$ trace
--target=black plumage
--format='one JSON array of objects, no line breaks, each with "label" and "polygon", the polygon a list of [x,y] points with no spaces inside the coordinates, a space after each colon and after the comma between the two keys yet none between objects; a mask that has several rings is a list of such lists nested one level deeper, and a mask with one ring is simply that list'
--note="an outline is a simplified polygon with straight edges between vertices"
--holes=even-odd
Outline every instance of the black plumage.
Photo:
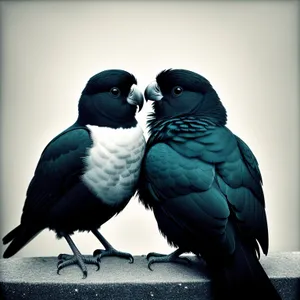
[{"label": "black plumage", "polygon": [[216,299],[281,299],[259,262],[260,246],[265,255],[268,251],[268,230],[261,176],[257,160],[247,145],[226,127],[227,116],[226,111],[213,87],[207,79],[191,71],[179,69],[172,69],[161,72],[145,91],[145,98],[154,101],[153,108],[148,124],[150,132],[141,169],[141,173],[138,190],[139,197],[145,207],[153,210],[159,228],[170,244],[179,248],[169,256],[152,253],[148,255],[150,265],[155,262],[181,261],[179,255],[185,252],[191,252],[203,258],[211,272]]},{"label": "black plumage", "polygon": [[[65,237],[75,256],[59,255],[58,271],[64,267],[73,264],[78,264],[81,268],[85,278],[88,272],[84,263],[99,264],[100,258],[106,255],[116,255],[133,259],[129,253],[118,252],[107,242],[97,229],[112,217],[122,211],[135,192],[140,163],[144,150],[144,138],[135,118],[137,106],[142,107],[143,103],[143,94],[136,88],[137,81],[133,75],[123,70],[107,70],[97,74],[90,79],[83,91],[79,101],[77,121],[71,126],[51,140],[42,153],[34,174],[28,188],[20,224],[3,238],[4,245],[10,243],[3,256],[5,258],[11,257],[16,253],[40,232],[46,228],[54,230],[59,238]],[[86,257],[80,254],[70,237],[76,230],[93,232],[106,249],[96,251],[95,258]],[[133,168],[132,175],[123,179],[123,174]],[[129,162],[121,157],[125,152],[127,159],[135,159],[135,162]],[[128,142],[124,142],[122,136],[125,132],[129,137]],[[125,190],[122,186],[123,182],[128,183]],[[136,150],[135,155],[131,154],[132,149]],[[135,136],[130,139],[131,133]]]}]

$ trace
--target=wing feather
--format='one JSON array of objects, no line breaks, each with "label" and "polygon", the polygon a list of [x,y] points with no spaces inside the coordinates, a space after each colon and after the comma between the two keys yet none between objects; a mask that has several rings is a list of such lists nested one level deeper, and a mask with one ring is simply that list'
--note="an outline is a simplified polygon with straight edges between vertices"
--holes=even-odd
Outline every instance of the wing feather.
[{"label": "wing feather", "polygon": [[268,250],[268,233],[263,194],[261,183],[261,177],[257,162],[249,147],[226,128],[216,128],[211,132],[199,137],[199,135],[193,140],[189,137],[186,142],[173,140],[166,143],[159,143],[149,147],[144,165],[146,171],[146,189],[150,194],[144,193],[142,188],[140,193],[147,204],[159,206],[180,228],[186,230],[195,237],[202,233],[210,235],[210,239],[227,247],[228,251],[232,251],[234,246],[232,228],[228,224],[229,219],[239,228],[241,233],[253,240],[253,244],[258,240],[265,254]]},{"label": "wing feather", "polygon": [[22,221],[25,221],[33,217],[43,220],[48,211],[64,194],[67,190],[78,182],[83,171],[84,163],[84,158],[86,155],[87,148],[90,147],[92,142],[90,138],[88,130],[82,128],[80,129],[73,129],[65,132],[52,140],[47,146],[43,152],[36,168],[34,176],[31,181],[27,190],[26,199],[23,210]]}]

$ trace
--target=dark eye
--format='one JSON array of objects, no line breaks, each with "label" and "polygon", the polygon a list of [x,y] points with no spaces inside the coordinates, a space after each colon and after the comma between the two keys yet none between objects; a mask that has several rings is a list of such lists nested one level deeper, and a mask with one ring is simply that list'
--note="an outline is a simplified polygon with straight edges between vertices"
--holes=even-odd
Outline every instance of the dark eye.
[{"label": "dark eye", "polygon": [[116,87],[112,87],[114,88],[111,88],[110,92],[112,96],[117,97],[120,95],[120,90]]},{"label": "dark eye", "polygon": [[173,88],[173,94],[176,96],[178,96],[182,94],[183,90],[180,86],[177,86]]}]

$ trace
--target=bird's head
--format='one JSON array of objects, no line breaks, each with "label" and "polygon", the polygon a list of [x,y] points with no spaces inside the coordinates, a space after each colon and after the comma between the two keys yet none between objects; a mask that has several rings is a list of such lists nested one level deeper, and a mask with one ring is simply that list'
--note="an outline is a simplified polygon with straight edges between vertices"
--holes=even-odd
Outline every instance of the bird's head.
[{"label": "bird's head", "polygon": [[226,122],[226,111],[221,102],[217,94],[208,80],[202,76],[192,71],[181,69],[169,69],[161,72],[157,75],[156,80],[149,84],[146,89],[144,94],[146,100],[150,100],[155,101],[153,105],[155,118],[158,120],[163,118],[167,118],[184,115],[209,118],[217,124],[224,125]]},{"label": "bird's head", "polygon": [[79,110],[78,123],[82,125],[94,125],[111,127],[115,128],[122,127],[130,127],[136,124],[135,116],[138,105],[140,111],[143,106],[143,95],[137,87],[137,80],[133,75],[123,70],[115,69],[102,71],[90,78],[85,87],[80,98],[78,108]]}]

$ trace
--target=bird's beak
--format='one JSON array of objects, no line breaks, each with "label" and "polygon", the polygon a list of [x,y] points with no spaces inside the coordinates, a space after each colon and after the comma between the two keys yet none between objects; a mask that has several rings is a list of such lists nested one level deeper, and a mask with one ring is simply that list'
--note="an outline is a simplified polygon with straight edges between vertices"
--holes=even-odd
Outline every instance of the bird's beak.
[{"label": "bird's beak", "polygon": [[160,101],[163,97],[163,96],[159,87],[156,81],[152,81],[147,87],[144,94],[145,96],[146,101],[149,100],[156,101]]},{"label": "bird's beak", "polygon": [[127,102],[132,105],[138,105],[139,109],[139,111],[141,110],[143,106],[144,100],[143,94],[141,92],[137,87],[137,85],[133,84],[130,90],[129,94],[127,98]]}]

